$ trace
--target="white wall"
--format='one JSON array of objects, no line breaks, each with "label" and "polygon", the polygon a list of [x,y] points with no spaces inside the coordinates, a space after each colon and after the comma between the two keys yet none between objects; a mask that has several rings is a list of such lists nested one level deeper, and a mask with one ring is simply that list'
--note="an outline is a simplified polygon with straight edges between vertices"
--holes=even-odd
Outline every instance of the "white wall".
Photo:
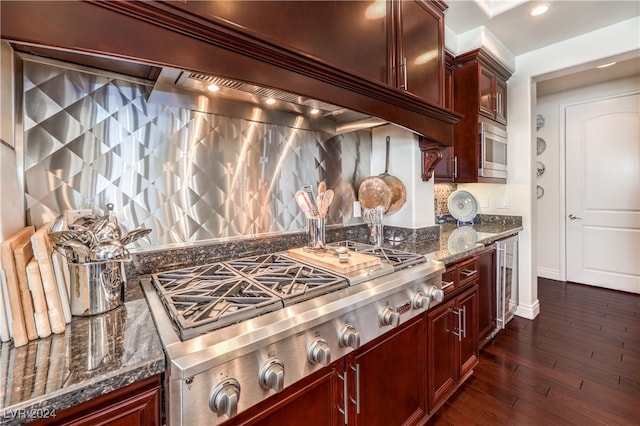
[{"label": "white wall", "polygon": [[565,201],[564,181],[565,123],[564,119],[566,107],[575,104],[633,92],[640,90],[640,76],[635,76],[545,96],[537,98],[537,113],[543,115],[546,119],[544,127],[538,131],[538,135],[546,141],[546,150],[536,158],[545,164],[546,169],[543,175],[537,179],[539,184],[544,188],[545,192],[543,198],[537,200],[537,256],[538,260],[537,269],[538,276],[559,280],[566,280],[565,245]]},{"label": "white wall", "polygon": [[611,26],[521,55],[516,57],[516,71],[508,82],[508,102],[509,176],[507,185],[459,185],[460,189],[467,189],[478,198],[487,197],[491,200],[499,196],[504,196],[510,199],[510,209],[498,209],[491,205],[482,213],[515,214],[522,215],[524,229],[520,234],[519,302],[518,315],[528,318],[534,318],[539,312],[539,303],[537,297],[537,268],[536,153],[535,149],[536,131],[535,123],[536,103],[535,78],[543,75],[600,59],[634,52],[640,50],[640,18],[634,18]]},{"label": "white wall", "polygon": [[434,187],[433,178],[426,182],[421,180],[421,153],[419,148],[417,135],[400,127],[392,125],[387,125],[372,129],[372,145],[371,168],[372,174],[376,175],[385,171],[386,137],[390,136],[389,174],[395,176],[404,183],[407,193],[407,200],[404,206],[394,214],[385,217],[383,224],[414,229],[436,224],[435,223]]}]

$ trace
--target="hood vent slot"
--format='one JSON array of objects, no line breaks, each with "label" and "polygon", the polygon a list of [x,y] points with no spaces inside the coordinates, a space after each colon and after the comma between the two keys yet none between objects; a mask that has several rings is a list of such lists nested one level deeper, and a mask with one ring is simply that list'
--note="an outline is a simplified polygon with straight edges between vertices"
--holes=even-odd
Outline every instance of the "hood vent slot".
[{"label": "hood vent slot", "polygon": [[218,86],[223,87],[239,90],[243,90],[244,83],[237,81],[212,76],[204,74],[196,73],[190,73],[187,78],[208,84],[214,84]]}]

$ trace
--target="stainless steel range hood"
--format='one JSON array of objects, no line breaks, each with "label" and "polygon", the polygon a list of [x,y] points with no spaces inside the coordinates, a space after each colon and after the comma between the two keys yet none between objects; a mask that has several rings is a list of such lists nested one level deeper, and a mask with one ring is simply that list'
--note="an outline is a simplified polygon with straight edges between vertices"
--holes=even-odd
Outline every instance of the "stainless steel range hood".
[{"label": "stainless steel range hood", "polygon": [[[203,112],[268,123],[272,123],[295,128],[317,131],[331,135],[340,134],[387,124],[387,121],[324,102],[276,89],[262,87],[243,82],[201,73],[197,73],[165,67],[161,72],[148,98],[149,102]],[[208,88],[212,85],[216,87],[215,93]]]}]

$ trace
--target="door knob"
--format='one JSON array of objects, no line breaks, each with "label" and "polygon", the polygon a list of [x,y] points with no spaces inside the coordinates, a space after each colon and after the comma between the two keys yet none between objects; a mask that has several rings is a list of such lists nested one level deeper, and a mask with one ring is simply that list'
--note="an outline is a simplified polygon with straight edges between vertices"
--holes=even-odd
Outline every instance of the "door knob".
[{"label": "door knob", "polygon": [[570,220],[582,220],[582,218],[580,217],[578,217],[572,214],[568,214],[570,215],[568,216]]}]

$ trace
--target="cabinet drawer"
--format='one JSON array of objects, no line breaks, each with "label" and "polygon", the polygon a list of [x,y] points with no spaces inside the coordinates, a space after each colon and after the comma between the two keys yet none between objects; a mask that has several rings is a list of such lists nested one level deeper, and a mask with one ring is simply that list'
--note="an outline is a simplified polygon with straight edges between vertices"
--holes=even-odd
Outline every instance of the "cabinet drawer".
[{"label": "cabinet drawer", "polygon": [[442,287],[445,299],[462,289],[465,289],[478,282],[479,274],[479,268],[478,257],[473,256],[447,266],[448,267],[442,277]]},{"label": "cabinet drawer", "polygon": [[444,292],[445,299],[450,295],[455,292],[456,288],[456,282],[458,281],[456,271],[457,273],[457,269],[454,264],[453,266],[447,268],[447,270],[443,273],[442,280],[442,289]]},{"label": "cabinet drawer", "polygon": [[457,287],[460,289],[470,285],[476,282],[478,278],[479,274],[479,269],[478,260],[476,256],[470,260],[462,263],[458,265],[459,283]]}]

